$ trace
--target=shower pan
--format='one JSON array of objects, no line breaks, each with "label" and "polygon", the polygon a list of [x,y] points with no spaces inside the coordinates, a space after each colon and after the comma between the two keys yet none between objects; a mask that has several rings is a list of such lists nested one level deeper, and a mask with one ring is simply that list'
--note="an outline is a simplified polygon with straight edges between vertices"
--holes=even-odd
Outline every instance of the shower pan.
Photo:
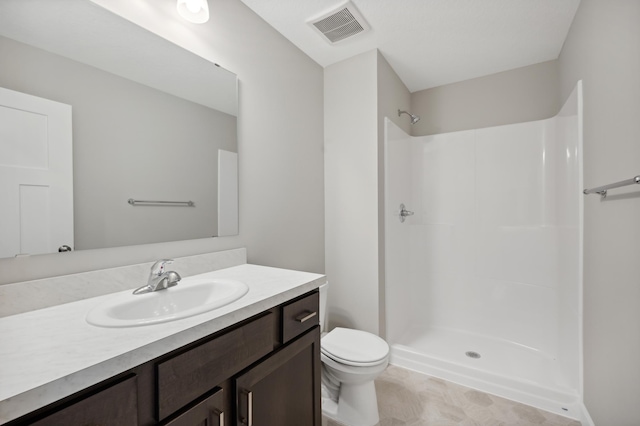
[{"label": "shower pan", "polygon": [[421,137],[409,136],[387,118],[385,148],[385,202],[386,336],[391,348],[391,363],[571,417],[579,419],[582,400],[582,299],[581,88],[580,83],[558,115],[546,120]]}]

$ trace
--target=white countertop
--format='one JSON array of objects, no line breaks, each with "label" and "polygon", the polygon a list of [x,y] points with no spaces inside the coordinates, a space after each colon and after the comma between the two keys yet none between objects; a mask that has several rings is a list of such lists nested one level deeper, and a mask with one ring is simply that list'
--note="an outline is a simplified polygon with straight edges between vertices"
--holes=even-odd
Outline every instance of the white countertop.
[{"label": "white countertop", "polygon": [[227,278],[245,282],[250,287],[247,294],[229,305],[195,316],[161,324],[122,328],[103,328],[90,325],[85,321],[87,312],[114,295],[107,295],[11,316],[0,319],[0,425],[108,378],[151,360],[161,355],[255,315],[314,289],[325,281],[324,275],[245,264],[194,276],[205,278]]}]

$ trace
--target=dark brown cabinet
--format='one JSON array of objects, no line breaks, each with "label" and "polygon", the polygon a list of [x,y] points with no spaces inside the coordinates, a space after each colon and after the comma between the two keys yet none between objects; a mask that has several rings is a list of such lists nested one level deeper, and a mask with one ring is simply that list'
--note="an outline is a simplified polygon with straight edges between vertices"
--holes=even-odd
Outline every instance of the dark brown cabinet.
[{"label": "dark brown cabinet", "polygon": [[255,362],[272,351],[274,347],[274,337],[273,313],[268,312],[242,326],[161,362],[156,364],[158,397],[158,418],[162,420],[218,385],[224,380]]},{"label": "dark brown cabinet", "polygon": [[313,331],[308,333],[294,341],[244,373],[235,379],[237,415],[236,425],[249,426],[321,426],[320,397],[320,337],[317,328]]},{"label": "dark brown cabinet", "polygon": [[83,426],[87,425],[138,426],[234,426],[321,426],[320,387],[320,333],[318,323],[318,291],[313,291],[155,359],[7,424],[6,426],[30,425],[43,426]]}]

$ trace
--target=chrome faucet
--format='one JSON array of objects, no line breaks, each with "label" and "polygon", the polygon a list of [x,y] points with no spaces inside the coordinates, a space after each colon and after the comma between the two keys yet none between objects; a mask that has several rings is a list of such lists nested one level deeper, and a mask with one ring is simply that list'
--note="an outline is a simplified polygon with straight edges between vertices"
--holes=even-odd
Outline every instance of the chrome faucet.
[{"label": "chrome faucet", "polygon": [[166,271],[166,265],[172,263],[173,259],[164,259],[156,262],[152,265],[147,285],[141,287],[133,291],[134,295],[142,294],[166,289],[170,287],[176,286],[181,279],[180,275],[174,271]]}]

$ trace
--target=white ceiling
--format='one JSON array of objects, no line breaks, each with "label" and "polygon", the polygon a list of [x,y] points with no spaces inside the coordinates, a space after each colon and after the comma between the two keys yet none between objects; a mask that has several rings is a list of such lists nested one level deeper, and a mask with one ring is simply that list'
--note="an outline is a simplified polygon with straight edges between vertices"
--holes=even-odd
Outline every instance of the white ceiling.
[{"label": "white ceiling", "polygon": [[[319,64],[324,67],[375,48],[381,52],[411,92],[474,78],[555,59],[559,55],[580,0],[351,0],[371,27],[370,31],[331,45],[312,29],[307,22],[346,4],[346,0],[240,0]],[[210,7],[215,14],[214,2]]]}]

